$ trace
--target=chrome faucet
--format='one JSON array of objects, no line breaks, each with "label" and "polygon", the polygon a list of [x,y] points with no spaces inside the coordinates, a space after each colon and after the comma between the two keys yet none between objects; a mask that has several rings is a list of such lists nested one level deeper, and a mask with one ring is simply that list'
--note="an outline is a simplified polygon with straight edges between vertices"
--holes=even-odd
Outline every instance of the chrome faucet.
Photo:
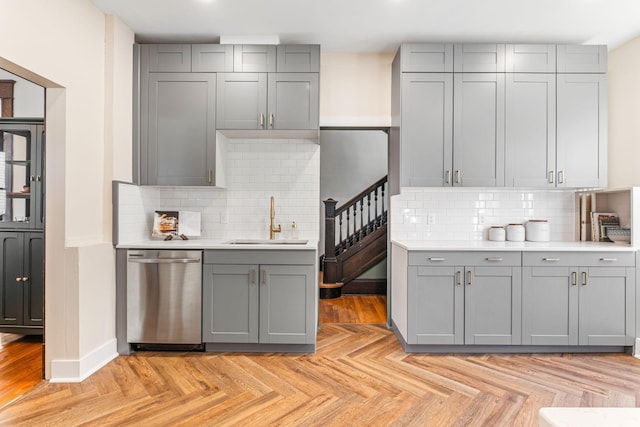
[{"label": "chrome faucet", "polygon": [[282,231],[281,229],[281,225],[274,227],[275,208],[274,205],[274,196],[271,196],[270,201],[270,217],[269,238],[271,240],[273,240],[275,236],[274,237],[275,233],[278,233]]}]

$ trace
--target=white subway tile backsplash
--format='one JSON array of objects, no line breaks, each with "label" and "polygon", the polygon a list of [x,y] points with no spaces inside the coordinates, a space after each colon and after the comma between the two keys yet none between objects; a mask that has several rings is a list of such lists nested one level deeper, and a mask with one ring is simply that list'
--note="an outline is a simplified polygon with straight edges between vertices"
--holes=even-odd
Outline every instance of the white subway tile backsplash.
[{"label": "white subway tile backsplash", "polygon": [[493,225],[506,225],[510,223],[522,223],[530,219],[548,219],[550,223],[552,239],[558,241],[574,241],[575,204],[573,191],[522,190],[510,189],[451,189],[429,188],[401,188],[401,194],[390,197],[390,229],[392,239],[409,240],[482,240],[487,238],[487,229]]}]

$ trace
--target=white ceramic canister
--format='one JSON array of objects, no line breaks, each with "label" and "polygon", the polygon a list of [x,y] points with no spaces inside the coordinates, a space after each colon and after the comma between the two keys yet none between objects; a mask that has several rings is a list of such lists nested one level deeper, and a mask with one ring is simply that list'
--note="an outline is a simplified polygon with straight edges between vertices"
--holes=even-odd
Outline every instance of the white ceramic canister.
[{"label": "white ceramic canister", "polygon": [[492,226],[489,230],[489,240],[494,241],[504,241],[505,239],[506,234],[505,232],[505,228],[501,226]]},{"label": "white ceramic canister", "polygon": [[516,241],[520,242],[525,240],[525,228],[523,224],[509,224],[506,228],[506,240],[511,241]]},{"label": "white ceramic canister", "polygon": [[531,220],[526,223],[525,227],[526,231],[526,240],[536,242],[545,242],[550,240],[550,225],[548,220]]}]

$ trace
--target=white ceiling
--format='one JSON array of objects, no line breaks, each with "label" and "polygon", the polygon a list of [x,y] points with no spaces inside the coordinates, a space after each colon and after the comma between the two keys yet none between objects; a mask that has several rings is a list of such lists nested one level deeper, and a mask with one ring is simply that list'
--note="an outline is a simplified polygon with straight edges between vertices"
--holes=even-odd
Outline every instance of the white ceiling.
[{"label": "white ceiling", "polygon": [[279,36],[281,43],[307,43],[320,44],[323,51],[394,51],[402,41],[420,41],[484,42],[489,41],[518,42],[551,42],[587,44],[608,44],[610,49],[640,35],[640,0],[91,0],[103,11],[117,16],[134,31],[138,42],[218,42],[220,36]]}]

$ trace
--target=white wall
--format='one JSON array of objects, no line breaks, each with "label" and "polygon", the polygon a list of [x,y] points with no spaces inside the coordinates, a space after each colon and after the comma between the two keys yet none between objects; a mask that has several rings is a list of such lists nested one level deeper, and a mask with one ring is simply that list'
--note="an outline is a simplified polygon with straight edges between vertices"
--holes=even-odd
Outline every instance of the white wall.
[{"label": "white wall", "polygon": [[609,142],[608,175],[609,187],[614,188],[640,185],[640,170],[637,166],[640,155],[640,96],[640,36],[609,52],[608,58],[609,68],[608,72],[609,88]]},{"label": "white wall", "polygon": [[[121,129],[122,134],[130,133],[130,124],[122,118],[131,107],[131,95],[125,95],[126,88],[113,94],[108,104],[105,98],[106,88],[118,86],[132,67],[123,58],[130,54],[134,36],[123,24],[110,22],[108,27],[104,14],[88,0],[60,0],[53,2],[29,0],[4,0],[0,17],[0,67],[46,87],[47,173],[46,237],[45,376],[54,380],[81,380],[115,355],[114,263],[107,218],[111,209],[106,182],[112,175],[112,161],[105,161],[105,154],[113,151],[113,138],[105,138],[107,129]],[[122,115],[107,114],[105,105],[112,111],[124,111]],[[106,57],[106,44],[114,54]]]},{"label": "white wall", "polygon": [[30,118],[44,118],[44,88],[5,70],[0,69],[0,80],[15,80],[14,91],[14,103],[13,107],[14,111],[13,117]]},{"label": "white wall", "polygon": [[395,52],[335,53],[323,52],[321,56],[320,87],[320,126],[390,126],[391,72],[391,65]]}]

